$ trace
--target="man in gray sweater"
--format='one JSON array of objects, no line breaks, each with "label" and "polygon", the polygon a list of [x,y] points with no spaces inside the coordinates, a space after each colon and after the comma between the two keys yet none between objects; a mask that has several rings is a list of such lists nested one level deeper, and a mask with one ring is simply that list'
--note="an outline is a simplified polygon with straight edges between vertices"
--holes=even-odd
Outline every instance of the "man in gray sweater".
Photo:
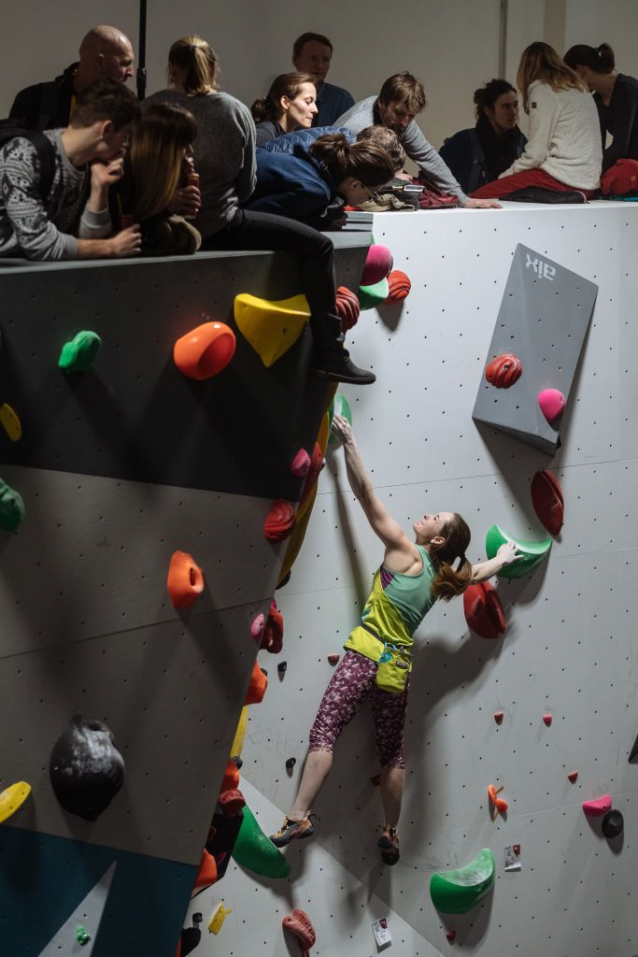
[{"label": "man in gray sweater", "polygon": [[422,81],[405,71],[387,78],[377,97],[369,97],[357,103],[334,122],[336,126],[349,128],[355,135],[372,125],[380,125],[395,131],[408,157],[415,162],[426,178],[445,193],[457,196],[462,206],[469,208],[500,207],[499,203],[492,200],[480,200],[469,198],[465,193],[437,152],[426,139],[414,119],[425,107],[426,99]]},{"label": "man in gray sweater", "polygon": [[32,260],[61,260],[138,255],[141,245],[139,226],[132,226],[113,236],[108,201],[109,187],[121,178],[123,171],[123,151],[140,112],[139,104],[133,93],[114,79],[97,80],[79,94],[70,126],[65,129],[36,134],[40,138],[35,145],[32,135],[26,132],[8,141],[0,151],[0,258],[22,256]]}]

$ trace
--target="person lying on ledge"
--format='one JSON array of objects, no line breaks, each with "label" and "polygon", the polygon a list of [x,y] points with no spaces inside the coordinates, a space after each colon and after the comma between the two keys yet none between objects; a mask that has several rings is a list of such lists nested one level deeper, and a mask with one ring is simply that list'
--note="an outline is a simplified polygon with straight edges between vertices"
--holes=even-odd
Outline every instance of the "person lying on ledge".
[{"label": "person lying on ledge", "polygon": [[518,96],[514,87],[505,79],[492,79],[488,84],[476,90],[473,97],[477,122],[473,128],[460,131],[446,139],[439,153],[465,192],[469,194],[499,177],[523,152],[527,139],[518,127]]},{"label": "person lying on ledge", "polygon": [[256,125],[256,145],[260,146],[270,140],[299,129],[309,129],[317,113],[316,98],[316,89],[311,75],[304,73],[289,73],[278,76],[273,82],[265,98],[255,100],[251,107],[251,113]]},{"label": "person lying on ledge", "polygon": [[349,484],[375,534],[384,544],[383,562],[374,576],[372,590],[362,613],[360,624],[353,629],[345,645],[346,651],[329,684],[310,733],[310,746],[297,796],[279,831],[270,837],[278,848],[313,835],[312,806],[332,767],[334,747],[339,736],[368,696],[370,700],[380,766],[380,793],[385,816],[378,845],[385,864],[395,865],[400,857],[398,827],[405,781],[404,734],[414,633],[436,600],[448,601],[464,592],[470,583],[484,581],[518,558],[516,544],[502,544],[494,558],[472,566],[466,556],[471,532],[461,516],[451,511],[425,515],[413,524],[413,542],[377,498],[361,458],[350,425],[344,417],[335,414],[332,429],[343,445]]},{"label": "person lying on ledge", "polygon": [[394,176],[394,162],[384,149],[370,142],[349,144],[345,136],[337,133],[321,136],[306,150],[300,146],[295,146],[292,153],[270,152],[257,150],[257,181],[255,190],[244,208],[253,211],[271,213],[300,221],[317,228],[331,228],[344,224],[344,205],[356,206],[370,198],[371,190],[388,182]]},{"label": "person lying on ledge", "polygon": [[408,157],[415,162],[426,179],[435,185],[442,193],[456,196],[463,207],[470,208],[499,207],[499,203],[492,200],[477,200],[467,196],[437,152],[425,138],[415,121],[415,117],[423,110],[426,104],[425,92],[421,81],[405,70],[388,78],[383,84],[378,96],[369,97],[357,103],[335,121],[337,126],[345,126],[356,134],[373,125],[384,126],[395,132]]},{"label": "person lying on ledge", "polygon": [[26,133],[9,140],[0,152],[0,257],[23,256],[32,260],[67,260],[138,255],[141,241],[139,226],[129,227],[114,235],[108,203],[109,187],[121,179],[123,172],[123,152],[140,114],[140,108],[135,95],[122,84],[112,79],[96,80],[79,94],[70,125],[65,129],[36,134],[43,139],[38,149]]},{"label": "person lying on ledge", "polygon": [[523,51],[517,75],[517,84],[522,93],[524,110],[529,114],[529,138],[523,153],[497,180],[477,190],[473,195],[480,198],[505,197],[521,189],[533,187],[558,193],[579,191],[588,200],[599,187],[602,159],[602,152],[597,110],[584,82],[565,64],[552,47],[542,42],[534,42]]}]

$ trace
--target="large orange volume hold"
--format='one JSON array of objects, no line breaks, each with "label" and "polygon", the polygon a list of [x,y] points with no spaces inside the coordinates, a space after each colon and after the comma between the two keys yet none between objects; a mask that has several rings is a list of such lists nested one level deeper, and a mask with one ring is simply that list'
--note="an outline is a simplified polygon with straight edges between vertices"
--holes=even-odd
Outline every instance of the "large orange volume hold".
[{"label": "large orange volume hold", "polygon": [[204,576],[202,570],[195,562],[191,555],[177,550],[172,556],[167,579],[167,589],[173,605],[177,610],[192,606],[204,589]]},{"label": "large orange volume hold", "polygon": [[236,338],[234,332],[226,324],[218,322],[207,322],[195,328],[175,342],[173,353],[175,364],[184,375],[195,380],[208,380],[223,370],[233,358],[236,348]]}]

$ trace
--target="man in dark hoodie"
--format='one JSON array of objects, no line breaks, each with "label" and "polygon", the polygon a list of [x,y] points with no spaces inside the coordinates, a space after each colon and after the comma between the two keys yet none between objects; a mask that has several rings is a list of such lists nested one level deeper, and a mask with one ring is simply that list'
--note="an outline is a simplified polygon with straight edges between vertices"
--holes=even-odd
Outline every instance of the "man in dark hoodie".
[{"label": "man in dark hoodie", "polygon": [[18,93],[11,108],[10,117],[22,123],[25,128],[42,130],[64,128],[68,126],[75,104],[77,94],[97,79],[109,78],[123,83],[133,76],[134,53],[130,41],[119,29],[106,25],[100,25],[90,30],[81,42],[78,62],[73,64],[54,80],[27,87]]}]

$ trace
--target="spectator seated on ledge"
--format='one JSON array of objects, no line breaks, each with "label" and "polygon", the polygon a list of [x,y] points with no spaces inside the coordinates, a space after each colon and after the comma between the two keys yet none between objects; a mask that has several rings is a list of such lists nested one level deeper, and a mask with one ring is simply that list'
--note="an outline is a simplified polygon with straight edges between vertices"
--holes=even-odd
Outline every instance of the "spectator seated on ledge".
[{"label": "spectator seated on ledge", "polygon": [[134,53],[130,41],[119,29],[106,25],[100,25],[90,30],[82,40],[79,51],[79,62],[74,63],[54,80],[28,87],[18,93],[11,108],[10,117],[20,122],[26,129],[56,129],[68,126],[78,94],[97,79],[108,78],[125,83],[133,74]]},{"label": "spectator seated on ledge", "polygon": [[142,254],[152,256],[193,254],[201,246],[201,234],[184,217],[195,218],[201,206],[201,197],[194,173],[192,145],[197,135],[197,125],[191,113],[178,106],[157,103],[145,110],[142,121],[135,130],[130,149],[125,160],[125,174],[118,187],[118,203],[121,215],[120,224],[129,218],[141,226],[142,242]]},{"label": "spectator seated on ledge", "polygon": [[529,139],[524,152],[497,180],[479,189],[474,195],[480,197],[505,197],[521,189],[535,187],[561,192],[582,192],[587,199],[593,196],[600,183],[602,152],[597,112],[594,102],[583,81],[562,60],[553,48],[542,42],[534,42],[523,52],[516,81],[523,96],[523,105],[530,118]]},{"label": "spectator seated on ledge", "polygon": [[345,126],[356,134],[373,125],[383,126],[395,132],[407,156],[415,162],[426,178],[444,193],[457,196],[461,205],[468,207],[498,207],[498,203],[491,200],[477,200],[468,198],[436,151],[425,138],[414,119],[425,108],[426,100],[422,81],[405,71],[387,78],[377,97],[372,96],[359,102],[337,120],[336,125]]},{"label": "spectator seated on ledge", "polygon": [[465,192],[469,194],[497,178],[522,154],[527,140],[518,127],[518,96],[514,87],[505,79],[494,79],[474,92],[475,113],[477,118],[475,127],[463,130],[446,139],[439,153]]},{"label": "spectator seated on ledge", "polygon": [[[594,101],[598,110],[603,150],[602,170],[605,174],[621,159],[638,161],[638,80],[632,77],[615,73],[615,57],[612,48],[604,42],[597,48],[581,45],[571,47],[565,55],[565,61],[587,85],[588,89],[594,93]],[[613,137],[612,143],[606,147],[607,132]],[[607,192],[605,182],[603,176],[603,192]],[[634,172],[638,173],[638,164]]]},{"label": "spectator seated on ledge", "polygon": [[131,227],[113,236],[108,203],[109,187],[121,178],[123,171],[123,151],[140,113],[139,103],[133,93],[120,83],[108,79],[95,81],[78,96],[71,125],[65,129],[38,134],[50,143],[50,157],[53,174],[50,188],[42,195],[43,162],[37,148],[26,135],[9,140],[0,152],[0,257],[23,256],[32,260],[65,260],[134,255],[140,251],[139,227]]},{"label": "spectator seated on ledge", "polygon": [[301,35],[294,43],[292,61],[297,71],[309,74],[312,78],[316,88],[318,112],[312,124],[318,127],[334,125],[336,119],[354,105],[354,99],[347,90],[326,82],[326,77],[330,68],[333,54],[333,45],[327,37],[317,33],[308,32]]},{"label": "spectator seated on ledge", "polygon": [[272,213],[301,221],[316,228],[333,228],[344,224],[344,208],[346,204],[355,206],[369,199],[371,188],[387,183],[394,173],[393,162],[385,150],[371,143],[357,143],[350,145],[343,134],[329,134],[315,141],[308,150],[296,145],[291,154],[259,150],[257,156],[257,186],[247,205],[248,210]]},{"label": "spectator seated on ledge", "polygon": [[312,77],[304,73],[289,73],[280,75],[274,80],[266,97],[254,101],[251,107],[251,113],[256,125],[256,144],[259,146],[272,139],[296,130],[310,128],[317,112],[316,101],[316,91]]},{"label": "spectator seated on ledge", "polygon": [[329,127],[314,127],[310,129],[301,129],[277,137],[268,141],[257,147],[258,150],[264,150],[268,152],[279,152],[292,153],[294,147],[298,145],[308,149],[319,138],[328,134],[335,133],[343,134],[349,143],[355,142],[356,137],[347,128]]}]

